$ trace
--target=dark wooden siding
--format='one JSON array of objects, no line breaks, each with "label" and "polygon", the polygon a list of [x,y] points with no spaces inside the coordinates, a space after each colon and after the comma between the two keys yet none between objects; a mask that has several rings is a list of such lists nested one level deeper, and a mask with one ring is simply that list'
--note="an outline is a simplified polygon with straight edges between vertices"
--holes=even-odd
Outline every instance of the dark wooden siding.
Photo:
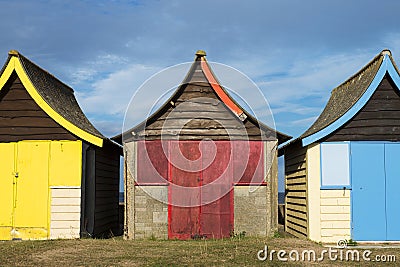
[{"label": "dark wooden siding", "polygon": [[400,96],[397,87],[388,75],[386,75],[375,92],[365,106],[361,109],[359,113],[343,126],[323,141],[345,141],[349,140],[354,141],[359,140],[396,141],[400,141]]},{"label": "dark wooden siding", "polygon": [[13,73],[5,85],[0,91],[0,142],[14,142],[24,140],[77,140],[77,138],[61,126],[45,113],[36,103],[25,89],[17,75]]},{"label": "dark wooden siding", "polygon": [[308,232],[307,209],[307,169],[306,154],[307,148],[303,148],[300,141],[294,143],[285,149],[285,206],[286,210],[285,223],[285,228],[288,233],[298,237],[307,237]]},{"label": "dark wooden siding", "polygon": [[101,148],[96,147],[95,158],[95,190],[94,233],[95,236],[103,235],[108,236],[111,232],[115,236],[119,231],[119,186],[120,156],[116,148],[105,142],[103,147]]},{"label": "dark wooden siding", "polygon": [[218,97],[208,83],[203,83],[198,82],[185,85],[181,93],[176,95],[176,97],[173,101],[174,105],[169,103],[161,115],[151,121],[148,121],[145,131],[138,131],[138,139],[142,139],[151,140],[160,139],[161,134],[168,139],[195,140],[200,140],[204,138],[209,138],[215,140],[238,140],[245,139],[247,135],[250,140],[262,140],[268,138],[271,140],[276,138],[272,133],[267,133],[272,135],[268,136],[260,130],[259,126],[248,120],[241,122]]}]

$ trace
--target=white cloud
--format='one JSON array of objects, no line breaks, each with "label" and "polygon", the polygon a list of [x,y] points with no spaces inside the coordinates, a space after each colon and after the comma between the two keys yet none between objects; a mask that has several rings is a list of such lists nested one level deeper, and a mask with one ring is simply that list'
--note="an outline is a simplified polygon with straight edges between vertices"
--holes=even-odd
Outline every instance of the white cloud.
[{"label": "white cloud", "polygon": [[91,82],[95,79],[98,79],[102,73],[108,73],[117,71],[126,67],[128,61],[126,58],[113,54],[104,54],[102,53],[96,57],[92,60],[81,63],[79,67],[71,67],[66,71],[69,72],[70,82],[72,86],[81,84],[85,82]]},{"label": "white cloud", "polygon": [[146,79],[156,72],[159,68],[152,66],[148,66],[137,64],[128,67],[122,70],[117,71],[109,75],[103,79],[100,79],[92,85],[92,89],[88,92],[83,92],[81,91],[77,93],[78,98],[82,106],[86,112],[107,115],[123,115],[131,98],[137,89]]},{"label": "white cloud", "polygon": [[258,83],[268,100],[275,112],[292,112],[300,114],[307,114],[307,110],[314,113],[316,107],[322,107],[328,100],[332,90],[354,74],[372,59],[376,55],[366,52],[362,52],[355,54],[335,54],[323,57],[315,57],[305,58],[293,62],[287,70],[287,75],[274,77],[268,76],[270,80],[263,80]]}]

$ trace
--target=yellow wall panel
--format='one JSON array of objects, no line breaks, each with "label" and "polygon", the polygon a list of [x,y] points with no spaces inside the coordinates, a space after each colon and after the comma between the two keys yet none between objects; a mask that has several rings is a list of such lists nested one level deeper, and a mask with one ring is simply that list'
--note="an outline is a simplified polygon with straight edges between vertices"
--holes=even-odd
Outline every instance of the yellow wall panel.
[{"label": "yellow wall panel", "polygon": [[18,177],[15,185],[17,194],[14,212],[15,224],[16,232],[14,238],[33,239],[46,238],[48,234],[49,214],[49,196],[48,173],[48,162],[50,141],[23,141],[18,143],[17,147],[17,167]]},{"label": "yellow wall panel", "polygon": [[14,169],[14,149],[15,143],[0,143],[0,153],[1,157],[0,164],[0,222],[0,240],[7,240],[11,239],[11,232],[13,221],[13,191]]},{"label": "yellow wall panel", "polygon": [[[74,186],[79,188],[81,184],[82,154],[82,141],[21,141],[14,143],[0,143],[0,153],[1,157],[0,164],[0,240],[8,240],[13,238],[28,239],[45,239],[50,237],[50,205],[51,203],[50,186]],[[80,206],[80,191],[74,193],[75,198],[73,200],[77,199]],[[70,196],[71,190],[64,190],[67,197]],[[65,198],[68,200],[72,198]]]},{"label": "yellow wall panel", "polygon": [[50,167],[49,172],[50,182],[50,186],[81,186],[82,170],[82,141],[52,141],[50,151]]}]

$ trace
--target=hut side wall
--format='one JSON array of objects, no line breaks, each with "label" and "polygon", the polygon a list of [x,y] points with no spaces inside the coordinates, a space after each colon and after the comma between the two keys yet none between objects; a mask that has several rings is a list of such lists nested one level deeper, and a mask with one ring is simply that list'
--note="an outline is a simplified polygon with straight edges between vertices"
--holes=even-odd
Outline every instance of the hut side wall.
[{"label": "hut side wall", "polygon": [[365,106],[360,111],[358,114],[342,127],[324,140],[326,141],[355,141],[359,140],[396,141],[400,141],[400,98],[397,87],[387,74],[378,87]]},{"label": "hut side wall", "polygon": [[298,237],[307,237],[308,233],[307,208],[307,147],[302,147],[301,142],[297,142],[286,148],[285,153],[285,210],[285,231]]},{"label": "hut side wall", "polygon": [[110,144],[105,143],[102,148],[96,147],[95,158],[95,198],[94,221],[94,236],[104,235],[108,236],[118,234],[119,230],[118,214],[119,206],[119,167],[120,162],[119,158],[120,156],[117,150],[113,148]]},{"label": "hut side wall", "polygon": [[308,236],[310,239],[318,242],[321,241],[321,220],[320,216],[321,214],[320,210],[321,198],[320,194],[321,182],[321,157],[320,144],[313,144],[308,147],[307,154],[306,165],[307,163],[307,203],[308,207],[307,211],[308,221]]},{"label": "hut side wall", "polygon": [[0,92],[0,142],[12,142],[26,140],[77,140],[77,138],[62,127],[44,112],[36,103],[25,89],[17,75],[14,73],[7,82]]},{"label": "hut side wall", "polygon": [[[277,190],[278,186],[277,172],[278,168],[276,147],[277,141],[264,142],[264,158],[262,162],[264,163],[264,173],[266,173],[266,186],[234,186],[234,230],[236,234],[245,231],[248,236],[259,236],[263,237],[268,236],[272,236],[278,229],[278,194]],[[271,151],[274,153],[267,153]]]},{"label": "hut side wall", "polygon": [[321,237],[321,241],[325,243],[336,243],[340,240],[349,240],[351,235],[350,220],[350,213],[351,209],[350,204],[350,190],[321,190],[320,195],[320,201],[321,205],[320,207],[321,215],[320,213]]},{"label": "hut side wall", "polygon": [[50,141],[50,164],[49,169],[51,205],[50,208],[50,239],[69,238],[79,238],[80,234],[81,202],[81,188],[82,166],[82,150],[83,146],[81,141]]},{"label": "hut side wall", "polygon": [[63,239],[80,238],[80,228],[81,206],[81,187],[74,187],[55,187],[51,189],[51,208],[50,239]]},{"label": "hut side wall", "polygon": [[321,189],[321,147],[319,143],[308,146],[307,154],[307,174],[308,190],[307,194],[308,198],[308,238],[316,242],[335,243],[341,239],[350,239],[350,190],[336,189]]},{"label": "hut side wall", "polygon": [[124,210],[124,239],[134,239],[135,237],[135,189],[134,191],[136,172],[136,142],[130,142],[128,143],[124,143],[124,203],[125,201]]},{"label": "hut side wall", "polygon": [[[137,142],[129,142],[125,144],[125,186],[126,202],[125,211],[125,238],[130,239],[154,237],[159,238],[168,238],[168,187],[159,185],[148,185],[136,186],[134,177],[137,175]],[[236,234],[245,231],[246,235],[255,236],[272,236],[277,229],[278,222],[277,213],[277,168],[277,153],[276,149],[277,141],[264,142],[263,150],[268,152],[263,154],[264,158],[260,160],[264,166],[264,173],[267,173],[265,180],[267,185],[258,186],[238,185],[234,187],[234,230]],[[155,199],[149,195],[158,195],[157,199],[163,199],[163,203]],[[131,168],[126,168],[128,164]]]},{"label": "hut side wall", "polygon": [[267,231],[270,232],[267,228],[267,222],[269,213],[270,203],[267,203],[267,186],[234,186],[234,229],[235,235],[246,231],[246,236],[259,236],[263,237],[267,236]]},{"label": "hut side wall", "polygon": [[[124,174],[125,186],[125,211],[124,234],[124,239],[140,239],[152,237],[164,239],[168,238],[168,186],[144,186],[142,187],[135,185],[136,169],[136,149],[137,143],[133,142],[125,143],[124,159],[125,158]],[[149,195],[158,195],[157,199],[163,199],[164,203],[157,200]],[[130,169],[126,167],[130,165]]]},{"label": "hut side wall", "polygon": [[269,141],[265,143],[264,152],[265,158],[264,160],[265,164],[265,168],[267,187],[267,207],[268,211],[267,216],[267,236],[273,236],[276,231],[278,231],[278,150],[277,152],[278,140],[274,141]]},{"label": "hut side wall", "polygon": [[[79,237],[80,229],[80,200],[82,155],[82,141],[55,141],[41,140],[39,141],[24,141],[5,143],[0,143],[0,153],[4,158],[0,176],[0,185],[3,207],[1,215],[0,239],[20,238],[25,239],[47,239]],[[17,231],[11,232],[12,227]],[[20,203],[15,207],[13,203]]]},{"label": "hut side wall", "polygon": [[[153,237],[163,239],[168,239],[168,205],[166,204],[168,200],[168,186],[134,186],[134,197],[135,201],[134,203],[135,207],[134,212],[134,239],[152,238]],[[157,201],[162,198],[163,202]],[[158,196],[155,198],[151,196]]]}]

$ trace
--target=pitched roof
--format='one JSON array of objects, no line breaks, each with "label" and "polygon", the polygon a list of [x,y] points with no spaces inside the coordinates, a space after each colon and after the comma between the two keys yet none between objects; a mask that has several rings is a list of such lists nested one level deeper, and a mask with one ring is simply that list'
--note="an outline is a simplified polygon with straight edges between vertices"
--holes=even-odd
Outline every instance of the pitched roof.
[{"label": "pitched roof", "polygon": [[337,87],[332,90],[330,98],[327,104],[322,112],[315,122],[300,136],[303,138],[311,135],[326,127],[339,118],[356,103],[366,90],[374,78],[382,62],[385,54],[381,53],[359,71]]},{"label": "pitched roof", "polygon": [[35,64],[15,50],[10,50],[8,58],[0,73],[0,90],[13,72],[17,73],[28,92],[39,106],[51,117],[62,126],[80,138],[98,146],[102,146],[103,140],[108,138],[104,136],[95,128],[84,114],[75,98],[73,89],[59,80],[54,76],[45,70]]},{"label": "pitched roof", "polygon": [[[347,122],[351,117],[347,118],[349,115],[354,116],[354,112],[358,111],[366,102],[376,88],[383,76],[387,72],[394,74],[398,76],[399,75],[399,71],[395,63],[389,50],[384,50],[376,56],[360,70],[340,85],[332,90],[330,98],[323,111],[312,125],[301,135],[297,139],[293,140],[282,148],[296,141],[303,139],[303,144],[305,144],[304,139],[308,138],[306,144],[316,141],[331,133],[344,123],[346,121],[340,121],[342,117],[346,116]],[[319,133],[321,133],[318,137],[312,138],[310,137]],[[327,130],[330,126],[332,129]],[[331,126],[335,123],[335,127]],[[395,70],[392,72],[389,70]]]},{"label": "pitched roof", "polygon": [[[123,134],[130,134],[133,130],[135,133],[137,129],[143,129],[148,122],[150,122],[162,112],[166,110],[170,102],[185,89],[186,84],[204,83],[208,84],[219,98],[225,105],[239,120],[243,121],[247,120],[257,125],[264,131],[275,133],[279,143],[282,143],[290,139],[291,137],[273,129],[259,121],[250,114],[235,101],[220,84],[205,58],[206,54],[204,51],[200,50],[196,52],[196,58],[181,85],[163,105],[147,119],[138,125],[127,131]],[[122,144],[122,133],[112,138],[114,140]]]}]

